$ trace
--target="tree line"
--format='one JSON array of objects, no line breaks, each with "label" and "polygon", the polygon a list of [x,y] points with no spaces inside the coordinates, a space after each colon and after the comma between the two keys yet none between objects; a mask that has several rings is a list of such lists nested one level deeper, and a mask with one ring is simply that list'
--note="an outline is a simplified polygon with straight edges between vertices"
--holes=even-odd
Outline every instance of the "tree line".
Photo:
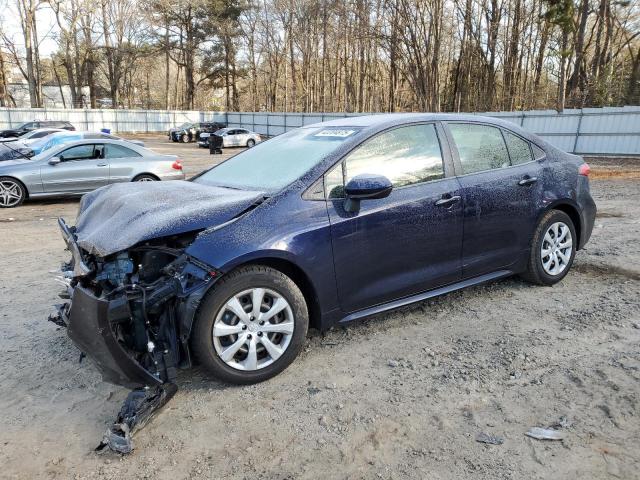
[{"label": "tree line", "polygon": [[[115,108],[214,109],[265,111],[483,111],[640,104],[640,6],[623,0],[151,0],[4,0],[18,15],[20,36],[10,35],[5,27],[0,27],[0,106],[11,106],[10,78],[17,75],[27,83],[32,108],[43,105],[42,85],[69,86],[72,107],[110,106]],[[40,54],[43,32],[38,32],[38,19],[45,15],[56,21],[51,33],[58,47],[50,56]]]}]

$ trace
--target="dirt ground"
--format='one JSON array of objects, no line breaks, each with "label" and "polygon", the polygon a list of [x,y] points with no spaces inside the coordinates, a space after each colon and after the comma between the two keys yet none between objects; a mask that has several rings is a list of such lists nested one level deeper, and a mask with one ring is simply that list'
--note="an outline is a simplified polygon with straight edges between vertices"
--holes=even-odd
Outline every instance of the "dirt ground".
[{"label": "dirt ground", "polygon": [[[460,478],[501,479],[560,479],[639,478],[640,466],[640,199],[639,161],[593,161],[592,191],[600,210],[588,248],[579,252],[572,272],[554,288],[536,287],[513,278],[451,294],[324,334],[312,331],[303,352],[288,370],[265,384],[234,388],[209,379],[198,369],[179,375],[179,392],[155,420],[135,437],[136,450],[130,456],[98,455],[92,451],[115,416],[128,391],[103,382],[90,362],[78,363],[79,353],[63,330],[46,321],[60,289],[51,274],[67,256],[55,222],[60,214],[72,221],[79,205],[76,200],[36,202],[0,212],[2,251],[0,258],[0,430],[0,478],[118,479],[133,478],[175,479],[192,478],[311,479],[322,478],[439,479]],[[191,145],[182,146],[148,138],[155,149],[179,153],[189,175],[221,159]],[[555,442],[535,440],[523,435],[530,427],[560,425],[566,440]],[[504,438],[502,445],[487,445],[474,440],[482,432]]]}]

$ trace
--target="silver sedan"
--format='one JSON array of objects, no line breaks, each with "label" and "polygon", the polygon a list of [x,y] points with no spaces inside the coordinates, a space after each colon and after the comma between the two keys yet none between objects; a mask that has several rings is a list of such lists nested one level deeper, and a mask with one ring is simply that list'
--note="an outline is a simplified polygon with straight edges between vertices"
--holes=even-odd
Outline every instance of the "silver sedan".
[{"label": "silver sedan", "polygon": [[224,128],[212,133],[214,134],[204,132],[200,134],[198,144],[201,147],[208,147],[209,135],[216,135],[222,137],[222,147],[246,147],[251,148],[261,141],[261,136],[257,133],[241,128]]},{"label": "silver sedan", "polygon": [[180,161],[175,156],[157,154],[145,148],[126,141],[102,139],[76,141],[55,147],[31,158],[22,158],[0,161],[0,208],[16,207],[28,198],[38,198],[80,195],[110,183],[137,181],[181,180],[185,178]]}]

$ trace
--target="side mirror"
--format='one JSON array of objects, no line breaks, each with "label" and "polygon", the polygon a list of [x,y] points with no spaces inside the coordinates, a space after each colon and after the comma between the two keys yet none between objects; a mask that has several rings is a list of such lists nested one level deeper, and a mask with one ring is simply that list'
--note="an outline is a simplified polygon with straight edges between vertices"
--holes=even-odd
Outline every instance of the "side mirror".
[{"label": "side mirror", "polygon": [[48,163],[53,166],[57,165],[58,164],[62,162],[61,158],[57,157],[53,157],[49,159]]},{"label": "side mirror", "polygon": [[345,210],[352,213],[357,212],[360,207],[360,201],[367,199],[381,199],[389,196],[393,188],[391,181],[387,178],[381,175],[362,174],[352,178],[347,184],[344,189],[346,199],[344,205]]}]

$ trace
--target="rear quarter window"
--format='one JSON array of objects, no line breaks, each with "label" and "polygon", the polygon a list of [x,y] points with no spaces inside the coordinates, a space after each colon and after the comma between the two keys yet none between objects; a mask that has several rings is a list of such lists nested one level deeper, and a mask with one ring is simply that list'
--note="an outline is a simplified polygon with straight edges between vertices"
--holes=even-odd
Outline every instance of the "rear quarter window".
[{"label": "rear quarter window", "polygon": [[505,139],[508,149],[512,165],[517,165],[529,162],[533,160],[533,158],[529,142],[514,134],[508,131],[504,130],[503,131]]}]

